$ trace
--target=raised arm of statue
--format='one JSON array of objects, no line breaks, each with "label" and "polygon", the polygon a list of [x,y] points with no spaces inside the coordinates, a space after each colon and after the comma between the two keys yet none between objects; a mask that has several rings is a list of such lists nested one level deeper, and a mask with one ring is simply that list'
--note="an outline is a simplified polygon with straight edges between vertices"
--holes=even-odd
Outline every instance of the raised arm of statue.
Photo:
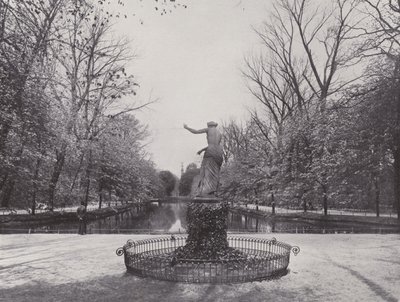
[{"label": "raised arm of statue", "polygon": [[201,155],[202,152],[206,151],[208,147],[206,147],[202,149],[197,152],[198,155]]},{"label": "raised arm of statue", "polygon": [[185,123],[183,126],[185,126],[183,127],[189,131],[194,134],[198,134],[207,133],[208,129],[206,128],[198,130],[188,127]]}]

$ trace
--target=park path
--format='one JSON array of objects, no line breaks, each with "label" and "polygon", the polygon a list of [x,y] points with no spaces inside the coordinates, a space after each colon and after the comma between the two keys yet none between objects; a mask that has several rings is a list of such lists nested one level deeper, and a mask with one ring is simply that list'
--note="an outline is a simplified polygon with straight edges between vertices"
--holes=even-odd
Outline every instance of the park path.
[{"label": "park path", "polygon": [[230,285],[179,284],[139,278],[126,273],[122,257],[117,257],[114,251],[129,239],[147,238],[152,235],[87,235],[32,234],[28,235],[0,235],[0,301],[142,301],[294,301],[400,301],[400,260],[400,235],[356,234],[254,234],[250,236],[269,238],[275,236],[278,240],[300,246],[301,252],[297,257],[291,256],[290,273],[278,280]]},{"label": "park path", "polygon": [[[354,210],[355,211],[348,210],[328,209],[328,215],[338,215],[355,216],[359,216],[376,217],[376,213],[366,211],[358,210],[360,211]],[[248,208],[255,210],[258,206],[258,210],[265,212],[272,213],[272,206],[267,206],[251,204],[247,204],[247,206],[240,206],[244,209]],[[291,209],[276,207],[274,212],[283,214],[288,213],[302,213],[305,211],[302,209]],[[396,218],[398,214],[392,213],[380,213],[380,217],[389,217]],[[309,212],[323,215],[323,209],[319,209],[317,210],[308,210]]]},{"label": "park path", "polygon": [[[28,209],[11,209],[11,210],[7,208],[0,208],[0,215],[21,214],[28,214],[30,213]],[[58,208],[54,208],[55,213],[56,212],[73,212],[75,213],[77,211],[78,205],[77,206],[73,206]],[[99,206],[96,204],[92,204],[87,206],[87,211],[92,211],[98,209]],[[39,209],[35,209],[36,213],[44,213],[48,212],[48,210],[37,208]],[[116,203],[112,203],[111,206],[114,205],[119,205]],[[106,208],[107,204],[105,204]]]}]

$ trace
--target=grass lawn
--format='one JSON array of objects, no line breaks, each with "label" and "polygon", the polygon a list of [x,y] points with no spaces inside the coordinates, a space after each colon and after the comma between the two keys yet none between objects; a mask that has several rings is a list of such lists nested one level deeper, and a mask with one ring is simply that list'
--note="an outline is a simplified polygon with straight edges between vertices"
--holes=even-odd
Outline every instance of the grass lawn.
[{"label": "grass lawn", "polygon": [[301,251],[296,257],[291,255],[289,274],[277,280],[238,284],[219,285],[174,283],[135,277],[126,272],[123,257],[117,257],[114,251],[129,239],[147,238],[152,235],[85,235],[29,234],[31,235],[0,235],[0,301],[141,301],[197,301],[400,301],[400,235],[356,234],[254,234],[250,236],[269,238],[274,236],[280,241],[300,246]]}]

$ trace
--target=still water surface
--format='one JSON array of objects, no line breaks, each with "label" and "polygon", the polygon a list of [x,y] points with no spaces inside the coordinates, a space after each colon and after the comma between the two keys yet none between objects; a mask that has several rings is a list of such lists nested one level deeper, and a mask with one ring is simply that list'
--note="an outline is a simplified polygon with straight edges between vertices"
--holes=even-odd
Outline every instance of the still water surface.
[{"label": "still water surface", "polygon": [[[164,204],[160,206],[154,204],[145,208],[140,210],[133,208],[127,212],[94,221],[87,222],[87,234],[94,234],[123,233],[185,233],[186,223],[186,204]],[[290,220],[284,220],[277,218],[259,218],[246,214],[229,213],[228,218],[228,231],[233,232],[254,232],[269,233],[274,232],[297,233],[333,233],[338,232],[342,233],[346,232],[367,233],[394,232],[380,228],[352,225],[345,225],[336,223],[316,222],[313,223],[309,222]],[[78,229],[78,221],[72,222],[57,223],[32,227],[21,226],[17,227],[0,227],[0,233],[56,233],[75,233]]]}]

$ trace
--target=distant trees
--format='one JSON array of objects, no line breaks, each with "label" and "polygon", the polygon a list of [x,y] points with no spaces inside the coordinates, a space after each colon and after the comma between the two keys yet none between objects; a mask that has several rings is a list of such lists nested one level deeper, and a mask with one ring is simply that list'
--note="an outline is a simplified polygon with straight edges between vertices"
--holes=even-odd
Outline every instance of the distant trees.
[{"label": "distant trees", "polygon": [[194,178],[200,173],[200,169],[199,168],[198,169],[196,164],[192,163],[187,166],[185,171],[181,176],[179,184],[179,195],[182,196],[186,196],[190,195]]},{"label": "distant trees", "polygon": [[143,141],[148,135],[145,127],[130,113],[149,104],[134,102],[135,89],[139,86],[128,70],[127,63],[134,58],[128,46],[128,41],[112,36],[111,14],[105,12],[90,1],[74,0],[19,1],[9,0],[0,2],[0,192],[1,206],[29,206],[34,214],[37,201],[48,203],[51,207],[82,202],[100,201],[114,199],[127,200],[159,194],[160,184],[154,166],[143,149]]},{"label": "distant trees", "polygon": [[177,183],[177,181],[174,175],[169,171],[164,170],[159,172],[159,177],[161,181],[165,193],[162,195],[171,196],[174,190]]}]

